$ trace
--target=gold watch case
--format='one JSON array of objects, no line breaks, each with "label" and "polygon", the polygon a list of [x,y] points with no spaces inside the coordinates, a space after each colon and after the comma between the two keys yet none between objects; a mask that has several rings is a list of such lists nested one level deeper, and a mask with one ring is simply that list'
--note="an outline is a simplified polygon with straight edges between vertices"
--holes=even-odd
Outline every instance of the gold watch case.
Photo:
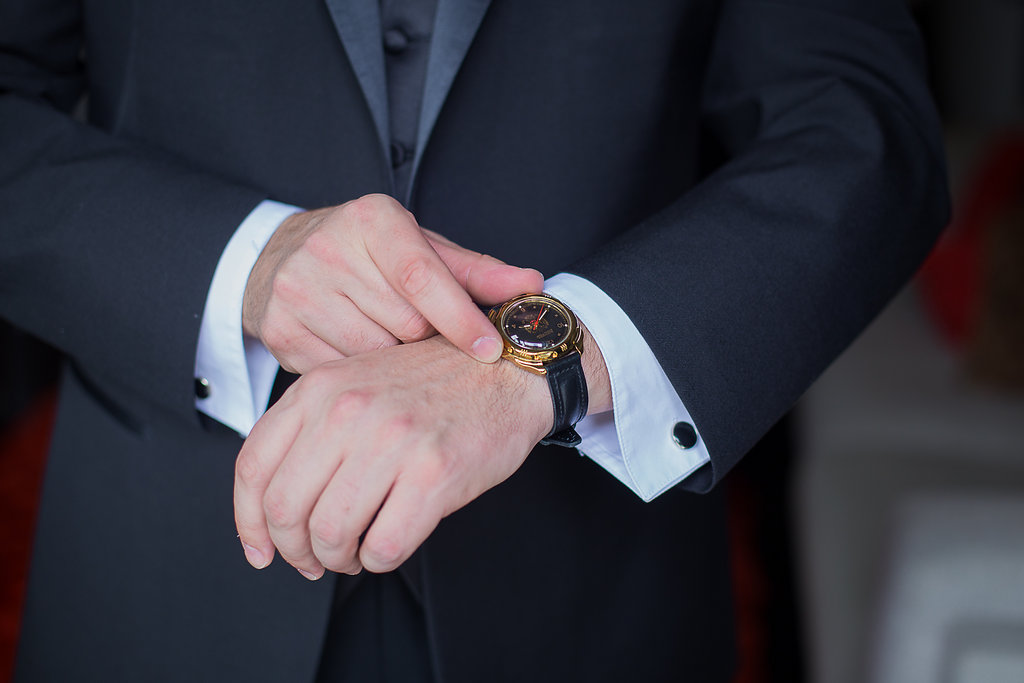
[{"label": "gold watch case", "polygon": [[539,375],[545,375],[547,371],[545,366],[572,353],[583,354],[582,329],[577,318],[564,303],[547,294],[524,294],[516,297],[489,311],[488,316],[499,332],[503,343],[502,356],[529,372]]}]

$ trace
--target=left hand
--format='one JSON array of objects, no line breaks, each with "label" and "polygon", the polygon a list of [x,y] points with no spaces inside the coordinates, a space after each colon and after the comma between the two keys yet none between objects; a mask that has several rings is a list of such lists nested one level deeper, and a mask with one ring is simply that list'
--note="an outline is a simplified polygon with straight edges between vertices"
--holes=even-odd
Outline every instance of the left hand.
[{"label": "left hand", "polygon": [[416,342],[439,333],[472,357],[487,363],[498,361],[502,346],[493,326],[474,303],[495,304],[521,293],[542,291],[543,276],[535,270],[518,268],[460,246],[420,226],[414,216],[389,195],[367,195],[338,206],[297,213],[284,220],[263,249],[249,275],[243,296],[242,323],[244,334],[260,341],[287,371],[302,374],[325,362],[405,342]]},{"label": "left hand", "polygon": [[248,561],[258,569],[269,565],[275,549],[308,579],[320,578],[326,569],[353,574],[364,568],[377,573],[396,569],[428,537],[440,520],[513,474],[552,425],[553,413],[547,381],[503,361],[492,365],[477,363],[439,336],[412,344],[400,345],[325,364],[303,375],[255,426],[237,458],[234,499],[236,524]]}]

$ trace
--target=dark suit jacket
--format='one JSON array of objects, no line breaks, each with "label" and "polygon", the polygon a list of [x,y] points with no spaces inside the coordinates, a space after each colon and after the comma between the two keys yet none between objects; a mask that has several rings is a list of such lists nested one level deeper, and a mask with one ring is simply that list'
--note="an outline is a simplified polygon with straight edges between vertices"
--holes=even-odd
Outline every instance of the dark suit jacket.
[{"label": "dark suit jacket", "polygon": [[[422,223],[465,245],[550,274],[569,269],[597,283],[632,317],[694,416],[711,453],[712,465],[648,505],[575,452],[539,448],[515,477],[447,519],[405,568],[425,603],[431,642],[444,681],[727,680],[731,669],[731,617],[720,480],[910,275],[945,220],[946,202],[938,126],[923,81],[919,41],[901,3],[890,0],[440,0],[435,70],[429,79],[411,208]],[[314,208],[391,188],[385,149],[373,2],[4,0],[0,16],[0,314],[67,352],[68,363],[43,503],[19,662],[21,680],[309,680],[315,668],[331,594],[331,581],[310,584],[280,562],[260,573],[246,566],[232,526],[231,486],[238,436],[196,416],[191,387],[196,338],[207,289],[223,245],[247,213],[265,196]],[[87,124],[67,114],[87,88]]]}]

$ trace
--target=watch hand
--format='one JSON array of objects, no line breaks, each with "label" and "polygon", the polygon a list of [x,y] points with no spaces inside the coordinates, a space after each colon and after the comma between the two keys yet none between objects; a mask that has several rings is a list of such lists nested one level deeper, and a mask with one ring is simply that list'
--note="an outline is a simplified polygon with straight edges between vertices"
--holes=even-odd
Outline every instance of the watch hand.
[{"label": "watch hand", "polygon": [[535,332],[541,320],[549,309],[545,306],[541,312],[538,316],[532,323],[531,329]]}]

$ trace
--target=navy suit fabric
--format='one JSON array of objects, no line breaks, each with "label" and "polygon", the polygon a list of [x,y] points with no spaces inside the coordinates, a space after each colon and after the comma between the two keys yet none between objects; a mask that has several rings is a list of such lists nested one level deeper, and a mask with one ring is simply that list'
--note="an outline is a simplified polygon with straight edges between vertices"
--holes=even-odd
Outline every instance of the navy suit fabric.
[{"label": "navy suit fabric", "polygon": [[[920,43],[903,6],[888,0],[564,0],[441,0],[428,77],[409,204],[421,223],[468,247],[550,274],[566,269],[594,281],[630,315],[693,415],[713,458],[709,467],[647,505],[592,463],[560,449],[539,448],[513,478],[447,519],[403,570],[421,593],[440,681],[728,680],[732,667],[732,622],[721,479],[910,276],[945,222],[947,203],[938,124],[925,87]],[[331,581],[310,584],[279,562],[261,573],[246,566],[233,529],[230,486],[238,436],[195,414],[191,382],[199,320],[218,257],[236,226],[265,197],[316,208],[391,189],[383,84],[370,3],[180,0],[176,3],[8,0],[0,10],[0,314],[63,350],[68,358],[42,507],[19,661],[18,680],[313,680],[331,598]],[[85,123],[68,114],[85,90],[89,95]]]}]

